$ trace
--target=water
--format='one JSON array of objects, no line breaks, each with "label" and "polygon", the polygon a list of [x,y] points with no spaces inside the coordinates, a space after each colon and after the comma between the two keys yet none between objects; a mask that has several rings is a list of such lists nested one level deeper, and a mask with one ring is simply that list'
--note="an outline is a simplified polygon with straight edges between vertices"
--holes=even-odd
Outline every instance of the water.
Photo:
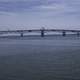
[{"label": "water", "polygon": [[0,41],[0,80],[80,80],[80,38],[78,37],[61,37],[57,36],[59,37],[47,37],[43,38],[37,37],[26,37],[22,38],[16,37],[1,38]]}]

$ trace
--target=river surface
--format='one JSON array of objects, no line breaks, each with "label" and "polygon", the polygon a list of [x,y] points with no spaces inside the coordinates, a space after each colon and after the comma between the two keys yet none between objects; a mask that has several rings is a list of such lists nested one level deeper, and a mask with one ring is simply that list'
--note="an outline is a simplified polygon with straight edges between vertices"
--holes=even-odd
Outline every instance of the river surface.
[{"label": "river surface", "polygon": [[0,41],[0,80],[80,80],[80,38],[78,37],[57,37],[52,38],[48,37],[43,38],[31,37],[17,38],[11,38],[7,37],[9,38],[1,38]]}]

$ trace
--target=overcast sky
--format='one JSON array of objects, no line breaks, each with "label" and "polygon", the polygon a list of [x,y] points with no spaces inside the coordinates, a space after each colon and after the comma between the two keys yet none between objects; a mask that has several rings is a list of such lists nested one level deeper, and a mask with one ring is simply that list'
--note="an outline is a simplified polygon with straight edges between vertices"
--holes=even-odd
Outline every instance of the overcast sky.
[{"label": "overcast sky", "polygon": [[0,29],[24,29],[39,28],[43,27],[48,28],[56,28],[71,29],[80,29],[80,0],[0,0]]}]

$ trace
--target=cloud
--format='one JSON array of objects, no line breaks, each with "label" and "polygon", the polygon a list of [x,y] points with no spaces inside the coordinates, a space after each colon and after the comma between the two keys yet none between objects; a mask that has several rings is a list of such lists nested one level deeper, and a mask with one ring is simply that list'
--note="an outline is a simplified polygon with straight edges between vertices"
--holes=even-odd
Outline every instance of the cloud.
[{"label": "cloud", "polygon": [[[41,10],[46,9],[50,9],[54,8],[55,9],[56,8],[57,10],[57,6],[59,8],[58,6],[60,5],[61,1],[57,0],[13,0],[15,1],[11,0],[12,1],[8,0],[7,1],[5,0],[4,1],[0,1],[0,11],[9,12],[21,12],[24,11],[22,12],[27,11],[31,10],[29,11],[33,10],[31,11],[38,9],[38,12],[40,8],[40,10],[43,9]],[[61,5],[62,5],[62,4],[61,3]]]},{"label": "cloud", "polygon": [[35,2],[31,1],[13,1],[15,2],[9,1],[11,2],[7,1],[9,2],[2,2],[4,1],[0,2],[0,11],[9,12],[20,12],[26,10],[24,9],[28,10],[35,6],[39,5],[41,4],[36,2],[38,1]]},{"label": "cloud", "polygon": [[[79,24],[80,18],[79,20],[80,14],[80,0],[0,0],[0,24],[3,25],[30,25],[31,23],[31,26],[42,25],[51,26],[49,25],[53,26],[54,25],[58,26],[62,25],[60,26],[71,25],[79,25],[80,23]],[[6,17],[7,19],[5,22]]]}]

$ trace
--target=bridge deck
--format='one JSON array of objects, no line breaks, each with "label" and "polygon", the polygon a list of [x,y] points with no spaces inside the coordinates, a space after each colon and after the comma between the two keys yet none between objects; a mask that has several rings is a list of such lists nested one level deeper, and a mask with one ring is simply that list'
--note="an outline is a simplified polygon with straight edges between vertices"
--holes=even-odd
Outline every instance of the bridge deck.
[{"label": "bridge deck", "polygon": [[34,32],[42,32],[40,31],[49,32],[80,32],[80,30],[71,30],[59,29],[30,29],[28,30],[11,30],[5,31],[7,30],[3,31],[0,31],[0,33],[4,33],[2,34],[9,33],[21,33]]},{"label": "bridge deck", "polygon": [[61,32],[63,36],[66,36],[66,33],[69,32],[73,32],[77,33],[77,37],[78,36],[80,35],[80,30],[71,30],[59,29],[31,29],[27,30],[12,30],[4,31],[0,31],[0,34],[7,34],[16,33],[20,34],[21,37],[25,36],[23,35],[24,33],[33,32],[39,32],[41,35],[41,37],[44,37],[45,33],[48,32]]}]

